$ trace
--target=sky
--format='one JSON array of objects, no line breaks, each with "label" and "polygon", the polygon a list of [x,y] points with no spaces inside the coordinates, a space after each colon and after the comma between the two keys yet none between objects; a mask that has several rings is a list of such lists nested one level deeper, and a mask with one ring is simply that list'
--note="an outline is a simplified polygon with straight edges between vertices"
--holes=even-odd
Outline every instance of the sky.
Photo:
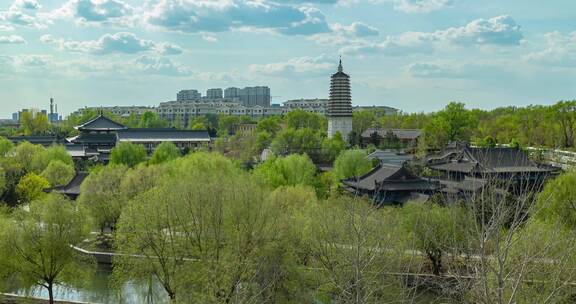
[{"label": "sky", "polygon": [[48,108],[49,97],[54,96],[61,113],[66,114],[86,106],[140,105],[151,106],[173,99],[180,89],[197,89],[204,93],[208,88],[266,85],[271,88],[274,103],[300,98],[328,98],[329,76],[337,69],[338,59],[342,55],[345,71],[351,75],[354,105],[389,105],[406,112],[437,111],[451,101],[465,102],[467,107],[488,109],[510,105],[550,104],[559,100],[576,99],[576,1],[570,0],[197,0],[0,0],[0,119],[22,108]]}]

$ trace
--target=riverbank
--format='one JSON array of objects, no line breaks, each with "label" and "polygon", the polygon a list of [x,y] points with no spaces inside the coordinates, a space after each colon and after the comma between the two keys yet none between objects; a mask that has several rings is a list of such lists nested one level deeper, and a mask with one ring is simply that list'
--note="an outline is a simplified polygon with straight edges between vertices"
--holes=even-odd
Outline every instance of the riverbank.
[{"label": "riverbank", "polygon": [[[32,297],[28,297],[20,296],[12,294],[6,294],[2,293],[0,296],[0,304],[47,304],[50,302],[44,299]],[[88,302],[65,301],[55,301],[55,303],[62,304],[91,304]]]}]

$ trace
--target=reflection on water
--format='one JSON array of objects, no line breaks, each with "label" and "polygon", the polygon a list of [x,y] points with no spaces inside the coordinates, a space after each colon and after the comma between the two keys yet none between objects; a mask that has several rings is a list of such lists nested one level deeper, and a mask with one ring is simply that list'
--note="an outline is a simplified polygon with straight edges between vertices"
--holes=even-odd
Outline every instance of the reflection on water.
[{"label": "reflection on water", "polygon": [[[121,290],[115,289],[111,286],[111,268],[106,265],[98,265],[98,270],[84,288],[79,289],[62,286],[55,287],[54,295],[55,299],[65,301],[74,301],[94,303],[109,303],[136,304],[142,303],[159,304],[170,303],[167,296],[160,284],[156,283],[150,288],[148,284],[142,285],[128,283],[123,286]],[[48,299],[48,293],[46,289],[37,287],[32,290],[27,290],[20,288],[15,288],[7,292],[16,294]]]}]

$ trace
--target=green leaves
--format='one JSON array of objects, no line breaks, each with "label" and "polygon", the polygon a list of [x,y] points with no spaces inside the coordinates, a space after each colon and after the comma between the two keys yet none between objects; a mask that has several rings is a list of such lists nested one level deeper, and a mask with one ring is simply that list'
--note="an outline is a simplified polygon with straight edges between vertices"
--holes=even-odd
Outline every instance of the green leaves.
[{"label": "green leaves", "polygon": [[112,150],[110,158],[110,163],[114,165],[124,165],[130,167],[134,167],[139,164],[145,161],[147,156],[147,152],[143,146],[130,143],[123,143],[125,142],[119,144]]}]

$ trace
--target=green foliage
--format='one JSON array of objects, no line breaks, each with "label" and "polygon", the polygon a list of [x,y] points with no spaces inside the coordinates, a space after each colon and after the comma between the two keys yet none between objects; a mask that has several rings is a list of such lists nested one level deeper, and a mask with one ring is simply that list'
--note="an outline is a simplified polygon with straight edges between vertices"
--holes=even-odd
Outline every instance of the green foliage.
[{"label": "green foliage", "polygon": [[126,202],[123,199],[124,195],[120,189],[122,182],[127,170],[127,166],[118,165],[113,166],[109,166],[93,170],[81,185],[81,194],[78,199],[78,202],[85,206],[95,225],[103,232],[106,227],[114,228],[123,207]]},{"label": "green foliage", "polygon": [[424,252],[432,264],[432,270],[435,275],[440,275],[443,270],[443,265],[442,260],[446,253],[457,254],[466,252],[470,234],[468,233],[473,225],[474,220],[464,208],[456,206],[444,207],[434,204],[425,204],[409,203],[402,208],[402,215],[406,232],[410,234],[414,248]]},{"label": "green foliage", "polygon": [[22,142],[14,149],[15,155],[14,160],[20,165],[25,172],[31,172],[34,167],[32,162],[45,150],[42,146],[38,145],[34,145],[28,142]]},{"label": "green foliage", "polygon": [[258,121],[257,127],[257,131],[260,132],[266,132],[271,135],[273,136],[278,132],[281,130],[281,121],[280,117],[276,116],[271,116],[273,117],[267,117],[262,119]]},{"label": "green foliage", "polygon": [[[277,286],[285,275],[271,276],[265,269],[281,269],[276,266],[283,259],[281,250],[277,250],[274,241],[279,232],[275,220],[279,215],[273,206],[265,200],[265,193],[247,174],[233,165],[231,161],[218,154],[195,153],[169,164],[174,175],[167,175],[160,186],[138,196],[128,204],[120,219],[116,243],[122,252],[142,255],[149,258],[137,259],[118,257],[115,261],[114,271],[119,281],[127,280],[148,283],[152,277],[159,281],[170,298],[182,303],[197,302],[226,302],[249,299],[261,299],[263,291],[274,291],[269,286]],[[196,263],[191,259],[199,259],[202,263]]]},{"label": "green foliage", "polygon": [[28,136],[33,135],[41,135],[46,133],[50,128],[50,124],[46,115],[39,113],[33,116],[31,112],[23,112],[20,119],[21,127],[23,133]]},{"label": "green foliage", "polygon": [[2,137],[0,137],[0,157],[4,157],[8,156],[9,152],[14,148],[14,144],[9,139]]},{"label": "green foliage", "polygon": [[311,251],[315,261],[319,266],[321,270],[317,275],[318,284],[329,297],[326,302],[345,303],[410,303],[409,298],[403,299],[401,282],[386,274],[402,271],[400,261],[405,253],[400,242],[400,237],[403,233],[398,230],[399,225],[397,216],[389,210],[379,210],[367,201],[344,196],[330,199],[322,203],[318,209],[313,212],[310,232],[312,240],[311,245]]},{"label": "green foliage", "polygon": [[297,109],[298,110],[291,111],[287,114],[285,119],[288,128],[296,129],[302,129],[304,128],[308,129],[317,130],[321,129],[324,124],[325,118],[317,114],[308,112],[303,110]]},{"label": "green foliage", "polygon": [[170,142],[163,142],[158,146],[152,155],[150,160],[150,164],[158,164],[175,159],[181,157],[181,153],[179,148],[174,144]]},{"label": "green foliage", "polygon": [[357,134],[361,134],[368,129],[375,127],[376,121],[376,112],[367,110],[363,110],[361,111],[357,111],[353,113],[353,131]]},{"label": "green foliage", "polygon": [[462,103],[451,102],[442,110],[435,114],[430,122],[424,128],[429,140],[431,144],[437,147],[442,147],[449,142],[457,140],[461,140],[468,141],[471,135],[472,128],[475,124],[474,118],[470,112],[465,109],[465,105]]},{"label": "green foliage", "polygon": [[316,182],[315,180],[316,168],[315,166],[307,155],[301,155],[294,154],[281,158],[273,158],[267,161],[255,168],[253,174],[263,182],[274,188],[282,186],[294,186],[298,185],[315,186]]},{"label": "green foliage", "polygon": [[67,185],[71,181],[75,174],[75,171],[73,166],[65,163],[60,160],[52,160],[46,168],[40,175],[47,180],[52,186],[60,186]]},{"label": "green foliage", "polygon": [[322,144],[322,150],[323,160],[331,164],[336,158],[346,147],[346,143],[338,131],[333,138],[329,139],[327,138],[323,139]]},{"label": "green foliage", "polygon": [[366,173],[372,169],[372,161],[368,159],[365,151],[361,150],[345,150],[337,157],[334,163],[333,174],[333,178],[337,181],[345,178],[349,178],[358,177]]},{"label": "green foliage", "polygon": [[7,180],[6,173],[4,168],[0,166],[0,197],[2,197],[7,188]]},{"label": "green foliage", "polygon": [[317,129],[303,128],[298,129],[288,128],[278,133],[278,134],[271,144],[272,151],[279,155],[291,154],[293,153],[298,154],[305,153],[311,155],[318,154],[321,150],[321,144],[322,140],[319,132]]},{"label": "green foliage", "polygon": [[116,165],[123,165],[133,167],[145,161],[147,156],[144,146],[130,143],[123,142],[119,144],[112,150],[110,158],[110,163]]},{"label": "green foliage", "polygon": [[49,181],[43,177],[38,175],[34,173],[29,173],[21,179],[16,187],[16,192],[18,197],[22,203],[27,203],[43,198],[46,194],[43,190],[51,187],[51,185]]},{"label": "green foliage", "polygon": [[32,202],[29,212],[21,210],[15,212],[14,219],[5,226],[8,230],[3,241],[11,252],[8,256],[8,270],[21,286],[30,287],[35,286],[44,287],[49,291],[50,303],[53,303],[53,288],[55,284],[72,284],[81,282],[83,277],[91,268],[86,265],[70,245],[77,244],[87,236],[90,230],[86,223],[86,217],[76,207],[72,202],[61,196],[55,195],[49,195],[44,200]]},{"label": "green foliage", "polygon": [[572,170],[560,175],[547,183],[544,189],[538,196],[538,205],[536,217],[547,223],[559,223],[568,229],[576,230],[576,186],[576,171]]},{"label": "green foliage", "polygon": [[161,119],[157,113],[149,111],[147,111],[142,114],[140,121],[138,125],[139,128],[163,128],[168,126],[167,122]]},{"label": "green foliage", "polygon": [[61,145],[55,145],[45,149],[43,149],[32,158],[32,170],[36,173],[40,173],[46,169],[51,162],[55,161],[59,161],[66,165],[70,166],[74,165],[72,158],[68,153],[65,147]]}]

